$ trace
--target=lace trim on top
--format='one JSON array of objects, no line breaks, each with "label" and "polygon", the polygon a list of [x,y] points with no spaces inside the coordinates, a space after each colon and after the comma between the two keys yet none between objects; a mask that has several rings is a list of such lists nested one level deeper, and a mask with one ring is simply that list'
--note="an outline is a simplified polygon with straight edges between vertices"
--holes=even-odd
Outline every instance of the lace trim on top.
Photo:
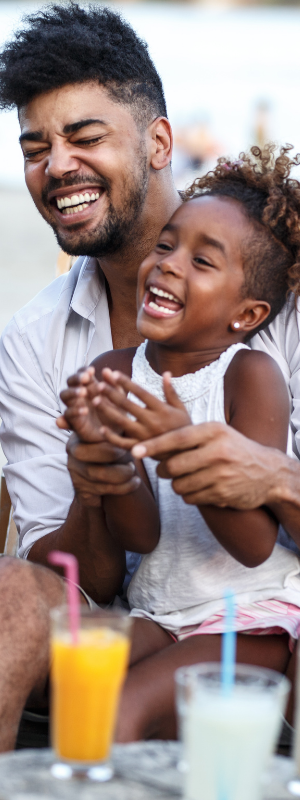
[{"label": "lace trim on top", "polygon": [[[186,403],[195,399],[206,393],[216,381],[222,377],[225,373],[229,364],[236,353],[242,349],[251,349],[243,343],[238,343],[231,346],[225,351],[221,355],[217,360],[195,372],[172,378],[172,384],[182,402]],[[152,369],[145,355],[147,340],[139,346],[134,357],[132,367],[132,380],[136,382],[153,394],[160,400],[165,400],[162,385],[162,377]]]}]

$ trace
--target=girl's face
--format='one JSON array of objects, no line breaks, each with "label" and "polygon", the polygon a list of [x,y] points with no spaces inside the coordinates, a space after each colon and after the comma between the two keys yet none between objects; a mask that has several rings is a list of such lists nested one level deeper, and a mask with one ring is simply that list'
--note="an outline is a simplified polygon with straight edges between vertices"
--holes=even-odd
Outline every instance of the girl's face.
[{"label": "girl's face", "polygon": [[138,279],[138,329],[143,337],[175,347],[183,351],[227,345],[233,343],[232,323],[237,319],[242,307],[241,289],[244,282],[244,274],[242,264],[242,245],[253,233],[251,222],[247,220],[239,203],[226,197],[203,196],[184,203],[176,212],[162,231],[156,246],[140,267]]}]

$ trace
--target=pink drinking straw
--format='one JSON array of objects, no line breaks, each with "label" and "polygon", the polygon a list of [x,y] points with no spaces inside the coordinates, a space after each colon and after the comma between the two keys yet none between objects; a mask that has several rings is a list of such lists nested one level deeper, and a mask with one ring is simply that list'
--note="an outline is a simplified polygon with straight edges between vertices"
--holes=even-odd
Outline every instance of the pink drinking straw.
[{"label": "pink drinking straw", "polygon": [[78,561],[74,555],[60,551],[51,551],[48,555],[48,561],[53,564],[64,568],[67,582],[68,592],[68,604],[71,635],[73,644],[78,643],[79,614],[80,606],[78,589],[79,579]]}]

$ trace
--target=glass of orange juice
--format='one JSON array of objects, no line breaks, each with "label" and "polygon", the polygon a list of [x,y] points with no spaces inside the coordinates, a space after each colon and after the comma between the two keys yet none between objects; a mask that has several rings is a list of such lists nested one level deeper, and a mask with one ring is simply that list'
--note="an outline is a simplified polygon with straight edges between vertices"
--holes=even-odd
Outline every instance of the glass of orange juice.
[{"label": "glass of orange juice", "polygon": [[77,640],[74,644],[70,630],[69,612],[67,605],[52,609],[51,616],[52,626],[51,647],[51,737],[56,759],[52,767],[52,774],[59,778],[65,779],[78,776],[100,781],[110,780],[113,773],[109,760],[120,693],[125,676],[129,657],[131,620],[128,615],[120,610],[106,610],[81,607]]}]

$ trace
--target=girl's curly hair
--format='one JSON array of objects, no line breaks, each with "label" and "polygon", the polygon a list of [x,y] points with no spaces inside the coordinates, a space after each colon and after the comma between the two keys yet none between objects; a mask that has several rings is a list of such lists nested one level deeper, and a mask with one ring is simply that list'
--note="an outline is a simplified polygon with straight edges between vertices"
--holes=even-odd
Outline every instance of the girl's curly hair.
[{"label": "girl's curly hair", "polygon": [[268,301],[271,307],[271,311],[261,328],[270,323],[283,307],[289,290],[295,293],[295,297],[300,296],[300,182],[290,177],[292,168],[300,164],[300,153],[293,157],[287,155],[294,146],[287,144],[281,148],[276,156],[276,145],[270,142],[262,149],[254,145],[248,154],[241,152],[237,161],[231,161],[225,158],[219,158],[215,169],[197,179],[184,194],[184,200],[189,200],[206,194],[231,198],[242,204],[245,212],[253,224],[253,234],[243,244],[243,265],[245,273],[243,296]]}]

